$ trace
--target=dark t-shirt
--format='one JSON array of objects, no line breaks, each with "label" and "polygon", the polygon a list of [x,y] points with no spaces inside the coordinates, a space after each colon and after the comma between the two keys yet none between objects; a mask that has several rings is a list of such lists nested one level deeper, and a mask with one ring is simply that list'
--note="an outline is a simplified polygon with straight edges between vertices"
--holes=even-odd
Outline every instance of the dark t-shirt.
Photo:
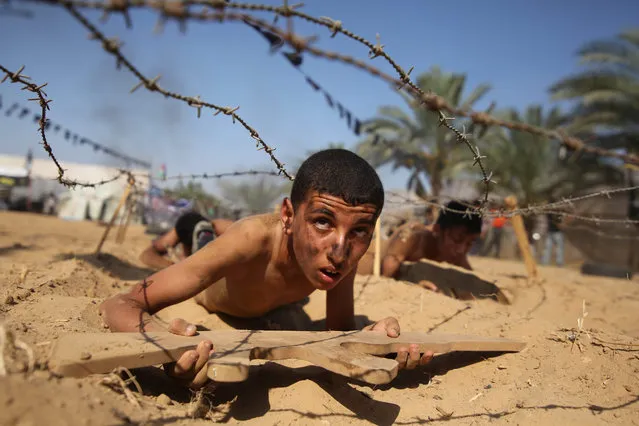
[{"label": "dark t-shirt", "polygon": [[560,231],[559,226],[558,226],[561,221],[560,216],[556,214],[546,214],[547,219],[548,223],[548,232],[558,232]]}]

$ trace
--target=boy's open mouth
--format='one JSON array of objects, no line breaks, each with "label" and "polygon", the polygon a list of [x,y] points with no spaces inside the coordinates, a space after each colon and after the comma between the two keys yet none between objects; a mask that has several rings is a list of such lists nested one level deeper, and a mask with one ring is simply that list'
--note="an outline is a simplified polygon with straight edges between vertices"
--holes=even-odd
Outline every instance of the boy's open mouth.
[{"label": "boy's open mouth", "polygon": [[335,279],[339,277],[340,273],[337,271],[331,269],[325,268],[321,268],[320,271],[323,274],[332,279]]}]

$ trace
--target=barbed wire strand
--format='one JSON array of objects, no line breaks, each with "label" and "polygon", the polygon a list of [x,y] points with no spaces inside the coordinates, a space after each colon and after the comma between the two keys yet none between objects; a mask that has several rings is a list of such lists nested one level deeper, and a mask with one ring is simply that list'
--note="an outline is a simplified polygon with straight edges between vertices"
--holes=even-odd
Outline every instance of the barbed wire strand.
[{"label": "barbed wire strand", "polygon": [[117,62],[116,67],[120,68],[123,64],[140,82],[131,89],[131,93],[143,86],[150,92],[157,92],[167,97],[184,102],[198,110],[198,118],[201,113],[201,108],[206,107],[216,111],[215,115],[223,113],[232,117],[233,122],[238,121],[250,134],[250,135],[257,143],[258,150],[264,150],[276,166],[280,173],[290,180],[293,180],[293,176],[288,173],[284,167],[284,163],[280,162],[273,153],[276,149],[271,147],[259,136],[258,132],[236,113],[238,107],[233,108],[229,107],[223,107],[207,102],[200,100],[199,96],[193,97],[185,96],[181,94],[169,91],[160,87],[158,83],[160,76],[150,79],[141,73],[122,53],[120,49],[120,42],[116,39],[109,39],[101,32],[86,18],[75,9],[71,2],[59,2],[63,4],[70,14],[80,22],[91,34],[93,38],[100,41],[104,50],[116,58]]},{"label": "barbed wire strand", "polygon": [[[451,107],[442,97],[432,93],[426,93],[409,79],[412,69],[406,72],[384,51],[380,41],[375,44],[343,28],[341,22],[327,17],[316,18],[296,10],[301,4],[280,7],[264,5],[227,2],[223,0],[194,0],[167,2],[158,2],[139,0],[111,0],[106,3],[99,3],[86,1],[46,0],[50,3],[73,4],[77,6],[102,9],[105,13],[120,12],[127,15],[130,7],[149,7],[158,10],[164,20],[172,18],[182,21],[188,19],[213,20],[217,21],[230,20],[250,21],[254,25],[261,26],[280,37],[298,51],[306,50],[318,57],[319,50],[308,46],[309,39],[302,39],[291,32],[284,33],[280,30],[250,15],[237,15],[221,12],[227,8],[270,12],[290,18],[294,16],[325,27],[331,30],[333,36],[340,33],[367,46],[370,50],[370,58],[382,57],[391,65],[400,76],[399,81],[394,81],[398,88],[409,87],[414,93],[422,104],[439,113],[440,124],[454,132],[458,141],[464,142],[473,153],[475,162],[480,167],[485,185],[491,182],[492,173],[488,174],[481,163],[482,156],[477,148],[472,146],[464,132],[451,127],[447,122],[453,117],[446,117],[444,112],[469,118],[476,124],[487,126],[499,126],[514,130],[522,131],[558,140],[572,149],[592,153],[597,155],[618,158],[630,163],[639,164],[639,158],[635,155],[622,153],[588,145],[578,138],[566,136],[559,130],[552,130],[526,124],[500,120],[486,113]],[[221,11],[211,15],[204,11],[198,14],[189,13],[186,8],[191,5],[203,5]],[[346,56],[324,51],[332,59],[338,59],[356,66],[365,65],[356,60],[346,61]],[[374,71],[365,66],[370,73],[388,79],[378,70]],[[487,202],[487,190],[483,201]]]},{"label": "barbed wire strand", "polygon": [[[374,57],[381,57],[389,63],[399,76],[399,84],[407,86],[421,95],[428,104],[434,104],[436,108],[452,114],[470,118],[475,124],[487,126],[499,126],[513,130],[526,132],[558,140],[573,150],[579,150],[601,156],[617,158],[632,164],[639,164],[639,156],[632,154],[626,154],[589,145],[580,138],[565,135],[559,130],[553,130],[527,124],[498,119],[487,113],[451,107],[442,97],[432,93],[427,94],[410,79],[412,68],[406,71],[388,54],[383,50],[383,46],[379,41],[375,44],[343,27],[342,22],[325,16],[318,18],[296,10],[304,4],[277,6],[258,4],[228,2],[224,0],[191,0],[166,2],[143,0],[109,0],[104,2],[65,0],[34,0],[52,3],[72,3],[78,7],[98,9],[102,9],[105,14],[117,12],[127,15],[130,8],[152,8],[157,10],[167,18],[171,17],[179,20],[183,20],[193,16],[186,13],[186,8],[191,5],[208,6],[216,10],[221,11],[228,9],[269,12],[288,17],[296,17],[317,25],[325,27],[331,31],[331,37],[335,37],[338,33],[366,46]],[[220,12],[209,19],[220,20]]]},{"label": "barbed wire strand", "polygon": [[[109,40],[75,10],[72,6],[100,8],[106,13],[117,11],[127,14],[130,6],[158,8],[164,19],[171,17],[179,20],[194,19],[217,21],[241,21],[261,27],[281,38],[298,52],[306,51],[316,56],[347,63],[397,85],[398,89],[409,86],[414,97],[429,109],[437,111],[442,125],[454,132],[458,141],[466,143],[473,153],[475,164],[479,164],[486,187],[491,181],[492,173],[487,174],[481,162],[482,157],[478,150],[473,149],[465,133],[447,124],[454,117],[446,117],[443,111],[470,118],[474,123],[487,126],[497,125],[514,130],[518,130],[560,140],[566,145],[574,149],[593,153],[600,156],[609,156],[623,159],[629,162],[636,162],[636,156],[606,150],[596,147],[587,146],[579,139],[565,136],[558,131],[539,128],[525,124],[508,122],[496,119],[488,114],[453,108],[436,94],[426,93],[410,81],[409,75],[412,69],[406,72],[385,53],[378,37],[378,42],[374,45],[363,38],[341,28],[341,23],[328,18],[318,19],[293,10],[293,6],[277,7],[262,5],[252,5],[213,0],[174,2],[161,2],[112,0],[105,4],[89,2],[58,0],[48,0],[44,2],[62,4],[92,32],[95,38],[101,39],[104,49],[116,56],[119,65],[125,59],[119,51],[117,40]],[[400,75],[399,81],[375,68],[354,58],[334,52],[323,51],[309,45],[312,38],[304,39],[290,32],[285,33],[277,28],[249,15],[225,13],[221,12],[210,14],[205,11],[195,14],[186,11],[186,7],[192,4],[206,5],[222,11],[225,7],[248,8],[271,11],[283,16],[297,16],[327,27],[331,23],[330,29],[334,30],[333,36],[338,32],[363,43],[370,48],[370,58],[381,56],[386,59]],[[141,85],[152,91],[157,91],[183,101],[198,108],[198,116],[202,105],[228,114],[228,109],[209,104],[203,104],[199,99],[186,97],[178,94],[164,93],[157,85],[157,79],[149,80],[130,65],[129,69],[141,80]],[[507,212],[499,212],[503,215],[525,214],[541,207],[529,207]],[[488,188],[484,196],[484,205],[488,200]],[[440,203],[429,203],[443,208]],[[611,194],[609,190],[598,194]],[[592,219],[600,222],[606,220]]]},{"label": "barbed wire strand", "polygon": [[[195,174],[181,174],[158,178],[154,179],[161,181],[180,180],[211,179],[218,179],[227,177],[252,176],[259,175],[276,176],[280,176],[280,172],[270,171],[265,171],[250,170],[246,171],[240,171],[211,174],[207,173]],[[140,173],[133,175],[140,176],[151,178],[153,178],[152,174]]]},{"label": "barbed wire strand", "polygon": [[[569,225],[563,227],[562,230],[582,232],[586,232],[594,235],[600,237],[613,240],[623,240],[630,241],[639,240],[639,235],[631,236],[624,234],[614,234],[594,229],[593,228],[581,225]],[[397,223],[405,224],[411,220],[411,218],[405,215],[394,212],[386,212],[384,216],[388,221],[388,218],[393,219],[385,223],[387,225],[391,225],[391,229],[397,229]]]},{"label": "barbed wire strand", "polygon": [[[99,30],[77,11],[76,7],[88,7],[101,9],[106,12],[119,11],[128,16],[128,9],[133,5],[161,10],[161,22],[173,18],[183,22],[188,19],[196,19],[210,21],[239,21],[256,25],[278,36],[298,52],[306,51],[316,56],[342,61],[355,66],[393,83],[398,84],[398,90],[407,85],[412,89],[411,95],[415,96],[416,92],[421,103],[438,113],[440,125],[452,131],[458,141],[466,144],[473,154],[474,165],[479,165],[485,186],[484,203],[488,201],[489,183],[496,183],[491,180],[492,173],[488,174],[481,160],[486,157],[480,155],[478,149],[473,147],[464,131],[460,131],[447,122],[455,117],[447,117],[443,111],[428,101],[424,92],[411,82],[407,73],[404,81],[399,81],[375,68],[351,57],[333,52],[328,52],[309,46],[310,39],[305,39],[291,32],[285,32],[263,21],[246,14],[234,14],[221,12],[209,14],[206,9],[197,14],[190,13],[185,9],[193,3],[176,1],[172,2],[132,2],[128,0],[112,0],[107,3],[78,2],[65,0],[34,0],[50,4],[59,4],[63,6],[101,42],[104,50],[117,58],[117,67],[124,65],[140,80],[140,84],[133,88],[132,92],[141,86],[145,86],[147,90],[160,92],[166,96],[183,101],[198,108],[198,117],[201,108],[205,106],[232,116],[239,121],[250,132],[252,137],[258,141],[258,145],[267,152],[282,174],[293,180],[282,165],[272,153],[272,149],[260,138],[256,131],[234,113],[239,107],[232,109],[204,102],[199,99],[167,91],[158,86],[159,76],[151,80],[147,78],[124,57],[120,50],[120,44],[117,39],[107,39]],[[383,46],[378,42],[371,51],[371,59],[380,56]],[[214,1],[207,5],[223,10],[226,1]],[[289,18],[287,11],[295,8],[286,6],[278,13]]]},{"label": "barbed wire strand", "polygon": [[41,109],[41,116],[38,123],[38,130],[40,134],[42,146],[57,167],[58,171],[58,176],[57,180],[63,185],[68,186],[63,178],[64,174],[64,170],[54,154],[52,149],[47,140],[45,132],[45,126],[47,119],[46,114],[49,109],[49,104],[53,101],[48,99],[46,94],[42,89],[48,84],[46,83],[39,86],[35,83],[29,81],[30,77],[23,75],[24,65],[14,72],[11,71],[0,64],[0,70],[6,75],[0,80],[0,84],[4,83],[8,78],[13,83],[22,85],[22,90],[26,90],[33,93],[38,97],[29,99],[29,101],[37,101]]},{"label": "barbed wire strand", "polygon": [[50,111],[49,104],[53,101],[47,98],[46,93],[42,90],[47,84],[38,85],[34,82],[30,82],[30,77],[23,74],[24,66],[20,67],[17,71],[13,72],[0,64],[0,70],[6,75],[0,81],[1,84],[8,80],[14,83],[22,85],[22,90],[26,90],[36,94],[36,98],[27,99],[30,101],[35,101],[39,103],[41,109],[41,113],[38,122],[38,130],[43,148],[56,166],[58,175],[56,179],[58,182],[68,188],[82,187],[93,188],[116,181],[124,175],[132,175],[128,170],[120,170],[114,177],[96,182],[82,182],[70,179],[64,177],[65,171],[59,161],[54,154],[51,146],[48,142],[46,135],[47,111]]},{"label": "barbed wire strand", "polygon": [[[503,208],[495,209],[495,211],[487,211],[476,208],[472,203],[461,201],[461,203],[468,206],[466,210],[462,210],[450,208],[444,204],[427,200],[421,200],[408,197],[404,194],[393,191],[388,191],[388,193],[400,199],[396,201],[392,200],[387,200],[387,204],[398,204],[402,205],[411,204],[415,206],[433,206],[445,211],[468,215],[476,215],[489,218],[498,217],[504,217],[509,218],[518,215],[525,216],[539,214],[553,214],[567,217],[578,220],[592,222],[596,224],[626,224],[626,226],[639,224],[639,220],[625,219],[608,219],[591,216],[583,216],[570,213],[564,210],[559,211],[555,209],[567,206],[573,206],[577,202],[598,197],[605,197],[610,198],[611,195],[624,192],[639,190],[639,185],[635,186],[603,190],[580,196],[569,198],[565,198],[560,201],[552,203],[534,205],[522,208],[507,210]],[[452,200],[457,198],[450,197]]]}]

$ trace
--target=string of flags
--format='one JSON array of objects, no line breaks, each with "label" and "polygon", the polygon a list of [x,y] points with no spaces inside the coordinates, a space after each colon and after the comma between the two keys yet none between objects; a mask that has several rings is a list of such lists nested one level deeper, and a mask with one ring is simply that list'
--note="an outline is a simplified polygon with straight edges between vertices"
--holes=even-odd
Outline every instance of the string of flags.
[{"label": "string of flags", "polygon": [[[49,131],[51,128],[55,134],[62,133],[66,141],[70,141],[75,145],[77,144],[90,146],[97,152],[101,152],[124,161],[127,165],[134,164],[147,169],[151,169],[151,163],[134,158],[116,151],[111,148],[100,144],[80,135],[61,125],[53,122],[48,118],[45,124],[45,130]],[[33,121],[37,123],[41,119],[41,115],[37,112],[33,113],[29,108],[20,105],[15,102],[6,108],[5,107],[4,116],[9,117],[13,115],[20,119],[23,119],[28,116],[32,116]],[[2,97],[0,94],[0,112],[4,106],[2,101]]]},{"label": "string of flags", "polygon": [[[337,108],[341,119],[345,119],[348,127],[358,136],[360,135],[362,123],[352,112],[317,83],[317,81],[308,76],[300,67],[303,62],[303,58],[299,52],[282,52],[282,54],[295,69],[296,69],[304,76],[305,80],[314,91],[322,94],[328,106],[333,109]],[[264,37],[270,45],[270,50],[273,54],[284,45],[283,40],[277,35],[263,29],[262,28],[247,21],[243,21],[248,25],[254,29]],[[376,134],[374,144],[378,142],[380,136]]]}]

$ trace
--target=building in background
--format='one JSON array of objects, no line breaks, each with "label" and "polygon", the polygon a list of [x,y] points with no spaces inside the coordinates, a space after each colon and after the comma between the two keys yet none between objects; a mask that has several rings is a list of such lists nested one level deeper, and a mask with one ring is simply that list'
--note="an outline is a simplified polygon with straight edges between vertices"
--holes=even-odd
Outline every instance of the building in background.
[{"label": "building in background", "polygon": [[[68,220],[86,220],[109,221],[127,186],[127,176],[122,174],[117,180],[92,188],[78,187],[68,188],[57,181],[58,169],[51,159],[31,159],[29,185],[19,186],[14,186],[6,201],[8,209],[26,211],[31,203],[31,211],[42,212],[47,199],[53,194],[57,201],[56,209],[58,217]],[[65,171],[65,178],[86,183],[93,183],[112,179],[120,173],[118,168],[95,164],[62,162],[62,166]],[[0,155],[0,170],[23,170],[29,175],[25,162],[25,156]],[[134,169],[130,170],[135,176],[137,189],[145,193],[149,190],[148,169]],[[143,209],[139,209],[133,219],[133,223],[142,223]],[[142,196],[139,201],[144,202],[146,197]],[[125,210],[121,208],[120,215],[124,214]]]}]

